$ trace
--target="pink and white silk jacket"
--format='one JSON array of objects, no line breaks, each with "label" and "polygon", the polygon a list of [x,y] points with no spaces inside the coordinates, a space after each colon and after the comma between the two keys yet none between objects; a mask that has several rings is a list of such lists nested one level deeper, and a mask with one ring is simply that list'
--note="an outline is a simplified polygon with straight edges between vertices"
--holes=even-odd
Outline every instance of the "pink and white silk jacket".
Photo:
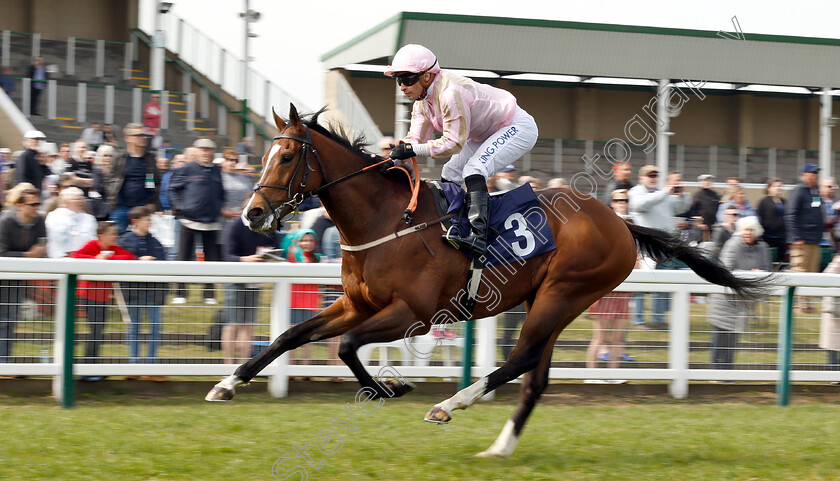
[{"label": "pink and white silk jacket", "polygon": [[[511,93],[443,70],[435,78],[429,87],[426,98],[414,102],[409,133],[404,141],[408,143],[427,143],[430,156],[434,158],[448,157],[460,152],[468,139],[482,142],[502,127],[510,123],[517,109],[516,99]],[[435,131],[442,132],[442,137],[431,141]]]}]

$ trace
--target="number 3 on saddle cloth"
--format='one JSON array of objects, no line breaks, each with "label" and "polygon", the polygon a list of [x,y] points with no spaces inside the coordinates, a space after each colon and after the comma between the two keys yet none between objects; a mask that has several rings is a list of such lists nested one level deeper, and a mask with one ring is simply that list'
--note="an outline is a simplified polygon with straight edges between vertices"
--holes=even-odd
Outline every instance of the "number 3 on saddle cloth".
[{"label": "number 3 on saddle cloth", "polygon": [[[502,193],[491,193],[489,201],[489,226],[486,259],[480,259],[485,266],[497,266],[520,261],[556,249],[554,239],[548,224],[546,214],[530,185],[526,183],[515,189]],[[462,235],[468,234],[470,228],[466,213],[462,207],[464,203],[465,191],[453,183],[445,182],[432,182],[430,186],[435,193],[437,187],[442,191],[449,208],[442,214],[457,213],[457,217],[453,218]]]}]

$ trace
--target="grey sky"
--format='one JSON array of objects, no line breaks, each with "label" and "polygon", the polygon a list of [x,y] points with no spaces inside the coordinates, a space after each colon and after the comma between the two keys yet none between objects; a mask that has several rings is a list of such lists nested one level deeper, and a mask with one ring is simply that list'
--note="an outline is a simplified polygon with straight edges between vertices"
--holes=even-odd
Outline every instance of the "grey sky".
[{"label": "grey sky", "polygon": [[[376,0],[338,1],[250,0],[250,8],[262,12],[262,18],[252,26],[259,37],[251,40],[253,67],[311,107],[323,105],[323,67],[318,59],[325,53],[402,11],[410,11],[526,18],[665,27],[733,31],[731,18],[736,15],[748,41],[750,33],[836,38],[840,38],[836,20],[840,17],[840,1],[818,0],[805,1],[757,0],[728,1],[716,0],[685,2],[594,0],[583,1],[577,0],[486,0],[482,2],[454,2],[450,0],[428,0],[412,3]],[[238,56],[242,56],[243,23],[237,14],[244,9],[244,0],[174,0],[173,12],[215,39]],[[141,0],[141,27],[148,28],[153,0]]]}]

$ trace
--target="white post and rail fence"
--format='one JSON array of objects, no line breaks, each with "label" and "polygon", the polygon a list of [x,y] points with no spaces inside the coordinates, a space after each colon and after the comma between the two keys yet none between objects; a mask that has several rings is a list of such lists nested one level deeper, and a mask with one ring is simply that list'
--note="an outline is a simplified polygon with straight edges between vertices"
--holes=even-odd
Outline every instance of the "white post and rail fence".
[{"label": "white post and rail fence", "polygon": [[[638,357],[646,357],[651,362],[623,363],[621,368],[585,368],[579,353],[587,340],[563,341],[568,336],[574,337],[586,320],[575,321],[558,340],[554,366],[550,370],[550,380],[589,379],[668,380],[670,393],[677,398],[687,397],[691,381],[722,380],[776,382],[779,405],[787,405],[791,381],[808,382],[840,381],[840,371],[832,371],[816,360],[821,353],[809,339],[816,339],[813,329],[794,330],[791,308],[794,288],[797,295],[816,297],[840,297],[840,274],[779,274],[763,307],[766,312],[763,331],[748,343],[760,358],[743,357],[761,362],[739,364],[732,370],[710,369],[708,364],[699,362],[709,347],[698,336],[708,331],[698,327],[697,318],[704,315],[697,299],[727,290],[704,281],[691,271],[666,270],[634,271],[616,292],[663,292],[671,295],[669,330],[658,333],[627,330],[643,339],[635,343]],[[0,365],[0,375],[54,376],[54,394],[66,408],[74,405],[74,376],[156,375],[161,376],[226,376],[238,366],[186,352],[186,344],[171,349],[185,349],[183,357],[158,359],[156,363],[129,363],[126,358],[107,357],[103,363],[79,363],[73,347],[78,341],[76,315],[79,304],[85,301],[76,297],[78,281],[189,283],[256,284],[267,286],[262,329],[269,342],[289,328],[292,284],[315,284],[336,290],[340,284],[340,264],[106,261],[69,259],[25,259],[5,258],[0,265],[0,281],[51,282],[55,292],[53,317],[47,317],[40,335],[27,334],[37,343],[30,350],[51,348],[52,357],[37,359],[37,352]],[[288,353],[271,363],[262,374],[269,377],[269,392],[278,398],[287,395],[289,376],[344,377],[353,376],[345,365],[303,365],[290,363]],[[505,359],[499,355],[499,327],[496,317],[476,320],[476,351],[470,374],[473,379],[490,373]],[[461,362],[429,362],[429,358],[408,360],[404,357],[396,370],[406,378],[456,378],[462,375]],[[409,346],[401,339],[386,346],[414,354],[428,352],[440,341],[444,347],[464,347],[463,339],[434,338],[428,334]],[[166,306],[168,318],[176,325],[178,318],[205,306]],[[368,370],[375,375],[382,367],[368,364]],[[813,326],[814,318],[801,321]],[[368,363],[370,347],[362,361]]]}]

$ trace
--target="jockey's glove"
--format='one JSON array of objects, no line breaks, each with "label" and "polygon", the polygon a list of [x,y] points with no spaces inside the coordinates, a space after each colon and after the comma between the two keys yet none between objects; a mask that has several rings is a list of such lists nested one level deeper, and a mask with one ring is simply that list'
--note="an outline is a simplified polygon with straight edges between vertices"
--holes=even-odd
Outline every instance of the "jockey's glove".
[{"label": "jockey's glove", "polygon": [[412,144],[408,143],[400,143],[395,146],[391,145],[392,149],[390,154],[390,158],[394,160],[402,160],[409,159],[415,156],[415,153]]},{"label": "jockey's glove", "polygon": [[402,166],[404,161],[400,160],[390,160],[386,162],[385,162],[378,167],[379,171],[385,174],[387,170],[393,167],[398,166]]}]

